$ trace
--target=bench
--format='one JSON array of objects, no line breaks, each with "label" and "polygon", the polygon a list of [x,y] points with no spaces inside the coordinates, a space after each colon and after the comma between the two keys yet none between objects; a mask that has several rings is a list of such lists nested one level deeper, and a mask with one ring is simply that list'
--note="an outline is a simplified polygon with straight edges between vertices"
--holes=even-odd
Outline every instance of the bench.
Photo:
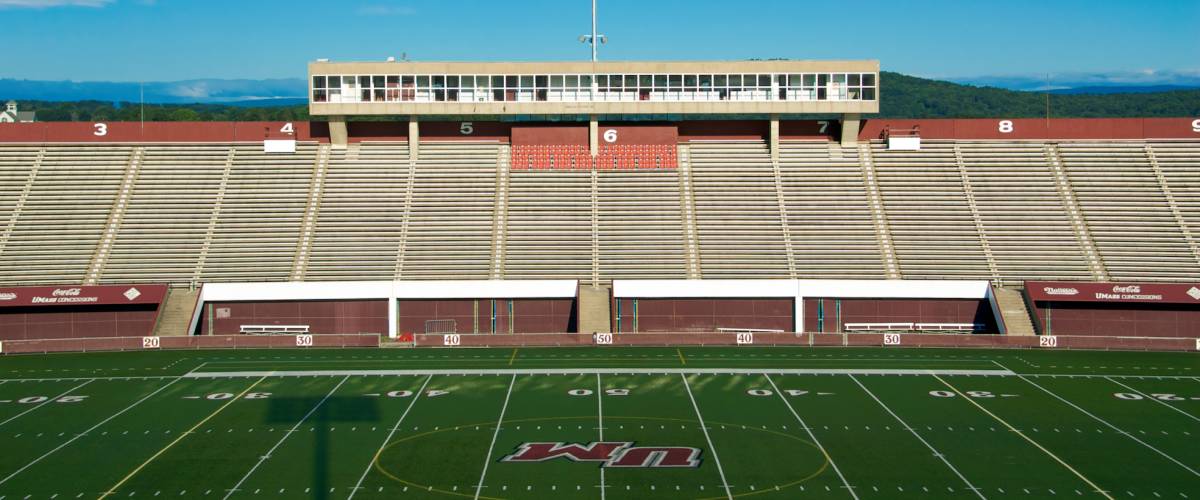
[{"label": "bench", "polygon": [[878,331],[885,332],[910,331],[914,331],[914,323],[909,322],[907,323],[845,323],[844,327],[846,331]]},{"label": "bench", "polygon": [[717,331],[723,333],[784,333],[784,330],[766,329],[733,328],[717,328]]},{"label": "bench", "polygon": [[942,332],[967,333],[982,330],[984,325],[972,323],[915,323],[898,322],[894,323],[847,323],[843,326],[847,332]]},{"label": "bench", "polygon": [[309,325],[240,325],[240,334],[263,335],[272,335],[277,334],[282,335],[309,334]]}]

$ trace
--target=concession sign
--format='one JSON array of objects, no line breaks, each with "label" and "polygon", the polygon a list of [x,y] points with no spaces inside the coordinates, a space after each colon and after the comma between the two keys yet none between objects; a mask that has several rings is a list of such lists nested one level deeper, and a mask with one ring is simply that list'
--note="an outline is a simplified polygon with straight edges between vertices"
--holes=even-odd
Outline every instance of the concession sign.
[{"label": "concession sign", "polygon": [[90,305],[105,306],[139,304],[159,304],[163,301],[167,291],[167,285],[125,285],[6,287],[0,288],[0,308],[11,307],[71,306]]},{"label": "concession sign", "polygon": [[1173,284],[1155,283],[1094,283],[1026,281],[1025,286],[1029,297],[1035,302],[1086,302],[1131,303],[1196,304],[1200,304],[1200,283]]}]

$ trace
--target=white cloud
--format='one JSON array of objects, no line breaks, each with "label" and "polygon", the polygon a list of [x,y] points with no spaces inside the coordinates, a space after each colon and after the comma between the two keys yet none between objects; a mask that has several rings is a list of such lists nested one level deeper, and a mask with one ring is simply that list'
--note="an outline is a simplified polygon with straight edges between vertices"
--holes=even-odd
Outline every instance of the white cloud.
[{"label": "white cloud", "polygon": [[0,9],[18,9],[22,8],[33,9],[42,9],[56,7],[83,7],[98,8],[113,3],[114,0],[0,0]]},{"label": "white cloud", "polygon": [[356,10],[357,14],[367,16],[404,16],[413,15],[417,13],[416,9],[408,6],[382,5],[365,5]]}]

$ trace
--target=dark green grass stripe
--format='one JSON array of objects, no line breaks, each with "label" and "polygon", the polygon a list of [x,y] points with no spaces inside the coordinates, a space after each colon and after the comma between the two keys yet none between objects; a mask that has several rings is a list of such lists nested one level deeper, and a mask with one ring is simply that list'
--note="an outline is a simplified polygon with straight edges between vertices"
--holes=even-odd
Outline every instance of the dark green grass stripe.
[{"label": "dark green grass stripe", "polygon": [[152,392],[144,396],[128,406],[102,420],[81,433],[75,435],[71,438],[43,454],[27,464],[14,471],[2,479],[0,479],[0,485],[2,485],[34,465],[92,432],[159,393],[182,379],[180,378],[175,378]]}]

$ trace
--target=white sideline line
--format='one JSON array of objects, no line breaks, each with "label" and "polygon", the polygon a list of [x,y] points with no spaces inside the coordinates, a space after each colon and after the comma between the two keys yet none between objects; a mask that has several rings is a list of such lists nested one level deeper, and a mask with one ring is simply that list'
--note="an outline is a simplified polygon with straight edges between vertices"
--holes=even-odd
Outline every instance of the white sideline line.
[{"label": "white sideline line", "polygon": [[934,374],[933,377],[966,401],[974,406],[982,412],[999,422],[1011,432],[1022,438],[1027,442],[1040,450],[1072,473],[1092,488],[1093,491],[1109,500],[1115,500],[1109,493],[1052,452],[1023,432],[1017,429],[1008,422],[986,408],[974,399],[965,395],[955,387],[948,382]]},{"label": "white sideline line", "polygon": [[817,446],[828,459],[831,466],[835,471],[852,498],[858,500],[858,497],[852,486],[850,485],[834,461],[832,457],[823,446],[805,421],[800,417],[798,413],[783,394],[770,376],[766,374],[763,375],[768,381],[776,393],[784,403],[799,423],[806,431],[810,437]]},{"label": "white sideline line", "polygon": [[679,373],[685,385],[685,389],[694,408],[702,431],[708,444],[711,453],[719,474],[728,499],[733,499],[730,486],[725,475],[715,447],[712,442],[705,423],[691,390],[686,375]]},{"label": "white sideline line", "polygon": [[946,457],[921,436],[907,423],[878,398],[863,384],[855,378],[852,373],[848,376],[858,385],[876,402],[911,433],[923,444],[966,484],[968,488],[976,494],[980,499],[986,499],[979,488],[975,487],[961,472],[950,463]]},{"label": "white sideline line", "polygon": [[170,382],[163,385],[154,391],[131,404],[125,408],[99,422],[81,433],[77,434],[69,440],[61,444],[0,480],[0,484],[3,484],[17,475],[54,453],[69,445],[80,438],[87,435],[96,429],[142,403],[182,379],[182,377],[176,377]]},{"label": "white sideline line", "polygon": [[[597,389],[598,421],[599,441],[603,443],[604,439],[603,408],[602,403],[603,393],[601,381],[601,376],[598,372],[596,375]],[[601,500],[605,500],[606,496],[605,471],[605,466],[600,468],[600,494]]]},{"label": "white sideline line", "polygon": [[499,375],[589,375],[593,374],[670,375],[712,374],[717,375],[758,375],[766,373],[784,375],[923,375],[934,374],[960,376],[978,375],[1011,376],[1017,374],[1006,369],[952,370],[905,369],[785,369],[763,368],[754,369],[742,368],[591,368],[577,369],[450,369],[428,370],[415,369],[409,370],[294,370],[239,371],[223,372],[192,372],[182,376],[186,378],[214,378],[275,376],[279,377],[296,376],[414,376],[437,375],[464,376]]},{"label": "white sideline line", "polygon": [[1110,377],[1105,377],[1107,380],[1138,394],[1147,399],[1152,400],[1185,416],[1195,421],[1200,422],[1200,418],[1165,402],[1165,401],[1156,398],[1115,380]]},{"label": "white sideline line", "polygon": [[1194,469],[1138,438],[1131,433],[1125,431],[1075,404],[1038,384],[1018,374],[1017,377],[1082,413],[1103,424],[1120,434],[1125,436],[1133,440],[1183,468],[1195,476],[1200,477],[1200,473]]},{"label": "white sideline line", "polygon": [[48,399],[30,408],[7,419],[0,423],[0,426],[2,426],[49,403],[58,399],[94,381],[94,379],[90,379],[79,385],[68,390],[57,396]]},{"label": "white sideline line", "polygon": [[377,452],[375,453],[347,498],[347,500],[351,500],[360,488],[366,476],[372,467],[376,462],[406,417],[414,406],[432,378],[432,375],[427,377],[409,405],[397,421],[381,444]]},{"label": "white sideline line", "polygon": [[498,436],[512,391],[517,374],[513,374],[512,379],[508,388],[492,440],[486,455],[484,464],[480,479],[473,499],[479,500],[488,468],[492,459],[491,458]]},{"label": "white sideline line", "polygon": [[229,490],[223,498],[227,499],[234,494],[249,477],[280,447],[291,434],[295,433],[300,426],[319,408],[327,401],[329,397],[348,380],[348,376],[344,378],[300,419],[290,430],[288,430],[272,448],[256,462],[254,466],[243,476],[233,488]]}]

